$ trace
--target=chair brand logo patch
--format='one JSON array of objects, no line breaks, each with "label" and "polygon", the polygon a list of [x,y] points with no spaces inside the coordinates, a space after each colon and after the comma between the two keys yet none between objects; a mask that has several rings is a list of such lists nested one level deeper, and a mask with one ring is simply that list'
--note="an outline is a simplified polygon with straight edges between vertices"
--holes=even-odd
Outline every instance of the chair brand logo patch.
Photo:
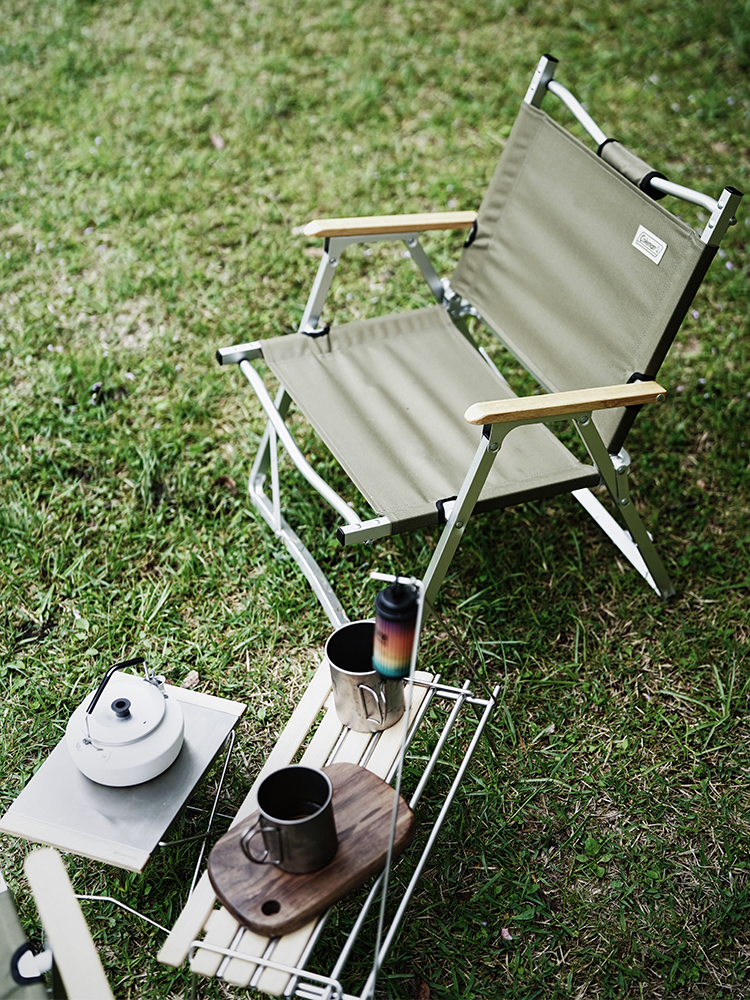
[{"label": "chair brand logo patch", "polygon": [[638,229],[637,233],[632,243],[632,245],[655,263],[659,264],[667,248],[667,244],[641,225]]}]

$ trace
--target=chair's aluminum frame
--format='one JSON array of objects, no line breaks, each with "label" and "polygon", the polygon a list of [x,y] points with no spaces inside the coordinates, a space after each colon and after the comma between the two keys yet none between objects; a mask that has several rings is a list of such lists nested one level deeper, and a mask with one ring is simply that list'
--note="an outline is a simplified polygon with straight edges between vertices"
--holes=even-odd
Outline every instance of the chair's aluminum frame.
[{"label": "chair's aluminum frame", "polygon": [[[284,422],[292,399],[282,386],[273,399],[251,361],[262,358],[262,342],[257,341],[218,350],[216,356],[221,365],[237,363],[257,396],[268,420],[249,476],[248,491],[253,505],[296,561],[333,625],[338,626],[347,622],[348,617],[322,569],[281,513],[278,468],[278,444],[282,445],[302,475],[342,518],[352,533],[345,535],[347,543],[372,541],[391,534],[388,518],[383,516],[363,522],[355,510],[314,471],[300,450]],[[437,302],[445,304],[451,294],[447,281],[441,280],[420,243],[417,232],[333,237],[325,239],[322,258],[297,332],[313,336],[322,334],[319,325],[324,304],[342,253],[350,244],[378,241],[403,241],[411,257],[420,269]],[[266,483],[270,473],[271,495],[266,492]]]},{"label": "chair's aluminum frame", "polygon": [[[255,507],[298,564],[332,623],[337,626],[349,620],[320,566],[281,514],[278,468],[278,445],[282,444],[299,471],[345,522],[337,534],[343,544],[368,543],[391,534],[391,525],[386,515],[365,520],[311,468],[284,423],[292,400],[282,386],[273,400],[251,361],[262,358],[262,341],[217,350],[219,364],[237,363],[259,398],[268,420],[249,478],[249,495]],[[665,600],[676,591],[628,492],[629,458],[624,450],[614,456],[610,455],[588,414],[578,414],[572,418],[626,526],[622,527],[587,488],[572,493],[652,589]],[[419,241],[418,232],[338,236],[325,239],[323,255],[297,332],[325,336],[326,328],[319,326],[326,297],[343,252],[351,244],[386,240],[403,241],[437,301],[445,307],[455,325],[466,335],[466,317],[472,316],[487,324],[472,305],[453,292],[447,279],[439,277]],[[500,432],[494,429],[482,440],[457,500],[453,504],[437,548],[424,577],[426,603],[431,607],[504,436],[519,423],[513,423]],[[700,239],[708,245],[717,246],[734,219],[742,195],[732,187],[725,188],[718,200],[660,178],[653,178],[650,183],[661,191],[703,207],[711,213]],[[524,100],[537,107],[548,90],[559,98],[599,146],[608,138],[576,98],[553,78],[558,61],[549,56],[541,57]],[[270,473],[271,497],[264,490]]]},{"label": "chair's aluminum frame", "polygon": [[[671,182],[664,178],[653,177],[649,184],[659,191],[707,209],[711,214],[700,238],[706,245],[718,246],[728,227],[736,222],[735,213],[742,196],[737,190],[731,187],[725,188],[717,201],[703,192]],[[556,95],[574,115],[580,124],[599,146],[606,142],[608,137],[574,96],[553,78],[558,62],[553,57],[546,55],[540,59],[525,98],[526,103],[539,107],[547,90]]]},{"label": "chair's aluminum frame", "polygon": [[[627,531],[616,521],[589,489],[575,490],[572,494],[656,593],[665,599],[674,595],[674,588],[650,536],[630,499],[628,488],[630,458],[624,450],[617,456],[609,455],[593,425],[579,422],[578,430],[626,524]],[[742,195],[732,187],[725,187],[717,201],[704,193],[669,181],[655,176],[649,183],[659,191],[704,208],[711,213],[700,239],[709,246],[718,246],[729,227],[737,222],[735,216]],[[525,98],[526,103],[539,107],[546,92],[550,91],[561,100],[599,147],[609,138],[574,96],[553,78],[558,61],[546,54],[540,59]]]}]

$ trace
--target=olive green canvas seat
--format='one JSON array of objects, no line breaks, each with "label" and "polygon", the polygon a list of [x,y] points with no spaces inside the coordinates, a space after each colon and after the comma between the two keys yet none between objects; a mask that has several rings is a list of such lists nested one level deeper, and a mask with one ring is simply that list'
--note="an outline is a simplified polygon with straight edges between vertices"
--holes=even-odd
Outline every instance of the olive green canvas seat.
[{"label": "olive green canvas seat", "polygon": [[[283,447],[310,484],[341,516],[338,538],[345,546],[431,525],[446,525],[427,569],[407,568],[425,579],[426,600],[432,604],[471,514],[571,491],[655,591],[667,598],[675,589],[628,492],[629,457],[623,446],[641,404],[664,398],[665,391],[654,379],[739,204],[742,194],[727,186],[717,199],[672,183],[625,147],[607,137],[570,93],[554,80],[555,59],[542,57],[479,211],[319,220],[305,227],[305,235],[324,239],[322,259],[297,333],[218,350],[220,364],[238,363],[269,418],[249,480],[254,505],[296,559],[334,624],[347,618],[324,574],[282,514],[278,449]],[[402,240],[436,300],[432,306],[337,326],[325,307],[332,279],[346,269],[345,252],[353,243]],[[354,510],[310,467],[285,422],[292,406],[304,415],[358,489],[369,511]],[[541,394],[518,398],[471,336],[471,323],[481,322],[539,384]],[[438,277],[420,242],[419,233],[440,228],[469,232],[451,279]],[[582,142],[539,106],[548,93],[563,103],[594,140],[592,146]],[[554,434],[559,421],[572,421],[590,458],[580,462]],[[709,211],[708,223],[699,231],[669,210],[682,198]],[[595,485],[605,484],[623,523],[618,522],[590,492]],[[252,362],[262,358],[280,386],[274,398]]]},{"label": "olive green canvas seat", "polygon": [[[264,360],[282,383],[374,511],[389,518],[392,533],[439,524],[441,502],[456,498],[477,447],[478,428],[455,418],[479,398],[513,398],[513,394],[496,371],[459,332],[441,306],[431,306],[408,313],[336,327],[334,335],[312,339],[301,333],[274,339],[264,343]],[[503,446],[502,460],[495,463],[476,503],[475,511],[487,510],[599,483],[597,467],[580,463],[544,424],[520,427]]]}]

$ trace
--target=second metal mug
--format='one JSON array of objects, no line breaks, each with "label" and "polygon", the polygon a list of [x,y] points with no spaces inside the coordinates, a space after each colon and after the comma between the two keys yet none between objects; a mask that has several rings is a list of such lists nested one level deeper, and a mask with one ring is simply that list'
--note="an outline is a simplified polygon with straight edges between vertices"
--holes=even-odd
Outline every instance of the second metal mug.
[{"label": "second metal mug", "polygon": [[336,713],[343,724],[358,732],[378,732],[388,728],[400,720],[404,712],[404,683],[402,678],[391,678],[382,676],[373,668],[372,661],[375,625],[374,620],[363,620],[345,624],[335,631],[326,642],[325,651],[330,667]]},{"label": "second metal mug", "polygon": [[[330,862],[336,853],[338,844],[333,811],[333,789],[329,778],[323,771],[301,765],[290,765],[269,774],[258,787],[258,798],[259,817],[241,838],[241,847],[246,856],[256,864],[275,864],[289,873],[306,873],[318,870]],[[265,852],[260,856],[254,855],[252,841],[258,834],[262,835]]]}]

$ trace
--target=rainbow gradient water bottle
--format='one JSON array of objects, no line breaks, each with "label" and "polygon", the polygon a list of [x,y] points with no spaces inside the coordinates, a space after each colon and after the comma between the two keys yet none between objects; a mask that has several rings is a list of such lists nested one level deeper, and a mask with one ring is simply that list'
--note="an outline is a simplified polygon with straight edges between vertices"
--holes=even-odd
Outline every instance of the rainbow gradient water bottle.
[{"label": "rainbow gradient water bottle", "polygon": [[397,581],[378,593],[375,602],[375,611],[376,617],[373,650],[373,666],[377,672],[386,677],[405,677],[409,675],[409,671],[417,621],[418,599],[416,588],[410,584]]}]

